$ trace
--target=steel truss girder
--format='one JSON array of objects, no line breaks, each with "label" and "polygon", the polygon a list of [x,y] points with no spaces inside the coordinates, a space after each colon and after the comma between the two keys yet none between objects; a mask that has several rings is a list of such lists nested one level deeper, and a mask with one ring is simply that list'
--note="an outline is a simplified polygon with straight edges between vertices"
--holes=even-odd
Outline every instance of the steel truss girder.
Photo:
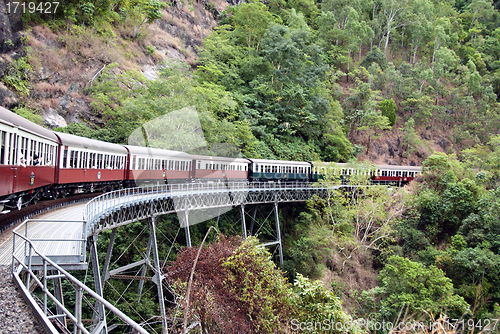
[{"label": "steel truss girder", "polygon": [[153,196],[144,195],[144,198],[139,197],[134,200],[124,204],[112,205],[106,205],[106,208],[93,217],[89,217],[88,226],[93,226],[87,232],[89,236],[97,234],[103,231],[111,229],[137,221],[146,219],[155,216],[204,209],[231,207],[235,207],[240,205],[281,203],[290,202],[303,202],[308,200],[315,196],[325,199],[329,190],[325,188],[299,187],[290,189],[265,189],[253,188],[229,190],[202,191],[198,193],[192,192],[186,192],[157,194]]}]

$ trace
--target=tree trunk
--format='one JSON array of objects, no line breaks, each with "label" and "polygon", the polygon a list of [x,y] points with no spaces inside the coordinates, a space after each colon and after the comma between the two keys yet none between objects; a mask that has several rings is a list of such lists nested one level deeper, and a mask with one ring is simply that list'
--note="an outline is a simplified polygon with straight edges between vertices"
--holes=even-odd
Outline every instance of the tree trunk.
[{"label": "tree trunk", "polygon": [[390,28],[387,33],[387,34],[384,50],[384,55],[387,56],[387,48],[389,43],[390,33]]}]

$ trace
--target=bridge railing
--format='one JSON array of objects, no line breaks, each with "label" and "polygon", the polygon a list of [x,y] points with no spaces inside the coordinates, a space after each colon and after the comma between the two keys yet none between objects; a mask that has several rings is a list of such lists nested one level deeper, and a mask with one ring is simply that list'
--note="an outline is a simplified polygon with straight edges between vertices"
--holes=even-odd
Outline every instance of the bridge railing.
[{"label": "bridge railing", "polygon": [[229,181],[227,182],[203,182],[154,185],[148,185],[140,187],[128,188],[109,192],[96,197],[87,203],[84,209],[84,219],[87,223],[87,232],[91,230],[93,225],[104,215],[108,214],[118,206],[126,206],[133,203],[149,201],[155,199],[179,196],[183,196],[191,194],[230,192],[275,191],[309,189],[309,183],[305,182],[261,182]]},{"label": "bridge railing", "polygon": [[[139,333],[148,333],[145,329],[91,289],[77,279],[48,257],[38,251],[31,240],[14,229],[14,246],[16,237],[21,239],[25,244],[26,251],[29,256],[20,258],[13,252],[13,265],[12,267],[14,279],[25,297],[37,311],[39,317],[48,331],[58,333],[51,322],[51,319],[66,317],[71,320],[78,330],[74,332],[90,333],[84,326],[82,322],[82,314],[81,303],[77,302],[74,313],[67,309],[48,289],[48,281],[54,278],[65,278],[72,282],[76,289],[76,301],[79,301],[84,291],[98,302],[108,309],[134,330]],[[32,288],[32,281],[41,289],[43,296],[43,309],[40,308],[30,292]],[[43,273],[41,280],[32,268],[33,259],[35,256],[42,259]],[[64,314],[50,315],[50,311],[47,304],[49,298]],[[48,270],[57,270],[61,274],[54,276],[48,275]],[[21,272],[26,272],[24,283],[20,276]]]}]

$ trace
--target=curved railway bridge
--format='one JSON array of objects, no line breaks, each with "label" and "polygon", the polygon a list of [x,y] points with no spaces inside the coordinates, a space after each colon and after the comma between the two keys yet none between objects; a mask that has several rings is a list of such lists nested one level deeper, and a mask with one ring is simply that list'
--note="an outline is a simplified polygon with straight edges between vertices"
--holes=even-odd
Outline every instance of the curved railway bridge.
[{"label": "curved railway bridge", "polygon": [[[278,204],[288,202],[303,202],[315,196],[324,198],[329,192],[347,185],[326,188],[303,182],[289,183],[249,182],[213,182],[164,185],[124,189],[107,193],[94,198],[85,204],[57,210],[34,219],[27,220],[13,231],[11,260],[14,279],[46,328],[53,333],[69,332],[68,327],[75,333],[106,333],[117,326],[128,326],[136,333],[147,333],[150,328],[145,320],[139,325],[103,298],[103,285],[110,278],[125,278],[139,280],[138,296],[141,296],[145,280],[155,282],[160,308],[160,319],[164,333],[168,332],[164,292],[167,287],[164,281],[167,274],[163,272],[159,257],[156,230],[157,217],[166,214],[178,214],[181,226],[185,231],[187,245],[191,247],[190,226],[221,214],[233,208],[238,208],[241,214],[241,229],[245,238],[259,229],[255,216],[257,205],[272,204],[274,217],[274,238],[261,246],[273,246],[278,250],[281,266],[283,261],[280,225],[278,215]],[[110,271],[114,240],[119,226],[142,220],[148,220],[149,233],[148,246],[141,260]],[[99,266],[97,246],[98,234],[107,230],[112,230],[103,266]],[[74,310],[67,309],[64,305],[61,279],[69,280],[74,289],[75,299]],[[67,270],[86,270],[92,268],[95,291],[70,274]],[[92,320],[82,319],[82,302],[88,303],[95,310]],[[146,277],[147,267],[154,273],[153,277]],[[121,323],[108,326],[111,318]],[[253,215],[245,212],[246,207],[252,209]],[[120,275],[135,270],[135,275]],[[90,258],[87,263],[87,247]],[[0,258],[0,262],[5,261],[5,256]],[[55,307],[50,308],[50,299]]]}]

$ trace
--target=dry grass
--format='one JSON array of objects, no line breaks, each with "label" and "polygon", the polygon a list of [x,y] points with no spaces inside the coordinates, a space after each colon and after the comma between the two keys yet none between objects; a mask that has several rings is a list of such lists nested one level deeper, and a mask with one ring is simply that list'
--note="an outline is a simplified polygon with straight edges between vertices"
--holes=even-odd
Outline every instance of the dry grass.
[{"label": "dry grass", "polygon": [[56,84],[51,84],[47,82],[43,81],[44,82],[39,82],[34,85],[34,87],[37,91],[41,91],[47,93],[51,95],[64,95],[69,87],[69,84],[62,85]]},{"label": "dry grass", "polygon": [[44,109],[48,109],[51,108],[55,109],[59,104],[59,102],[57,98],[47,98],[39,101],[39,105]]},{"label": "dry grass", "polygon": [[339,286],[342,293],[343,307],[348,312],[358,306],[355,300],[350,297],[349,290],[358,290],[363,291],[371,289],[377,286],[377,279],[378,273],[372,266],[372,260],[370,254],[362,249],[354,253],[352,258],[348,259],[343,269],[342,269],[345,258],[340,254],[336,252],[332,252],[331,256],[326,261],[326,265],[327,269],[323,271],[321,278],[326,288],[331,289],[332,283]]},{"label": "dry grass", "polygon": [[44,25],[37,25],[39,26],[34,26],[31,31],[32,37],[36,38],[36,39],[44,42],[51,41],[58,41],[58,37],[55,33],[50,30],[50,28]]}]

